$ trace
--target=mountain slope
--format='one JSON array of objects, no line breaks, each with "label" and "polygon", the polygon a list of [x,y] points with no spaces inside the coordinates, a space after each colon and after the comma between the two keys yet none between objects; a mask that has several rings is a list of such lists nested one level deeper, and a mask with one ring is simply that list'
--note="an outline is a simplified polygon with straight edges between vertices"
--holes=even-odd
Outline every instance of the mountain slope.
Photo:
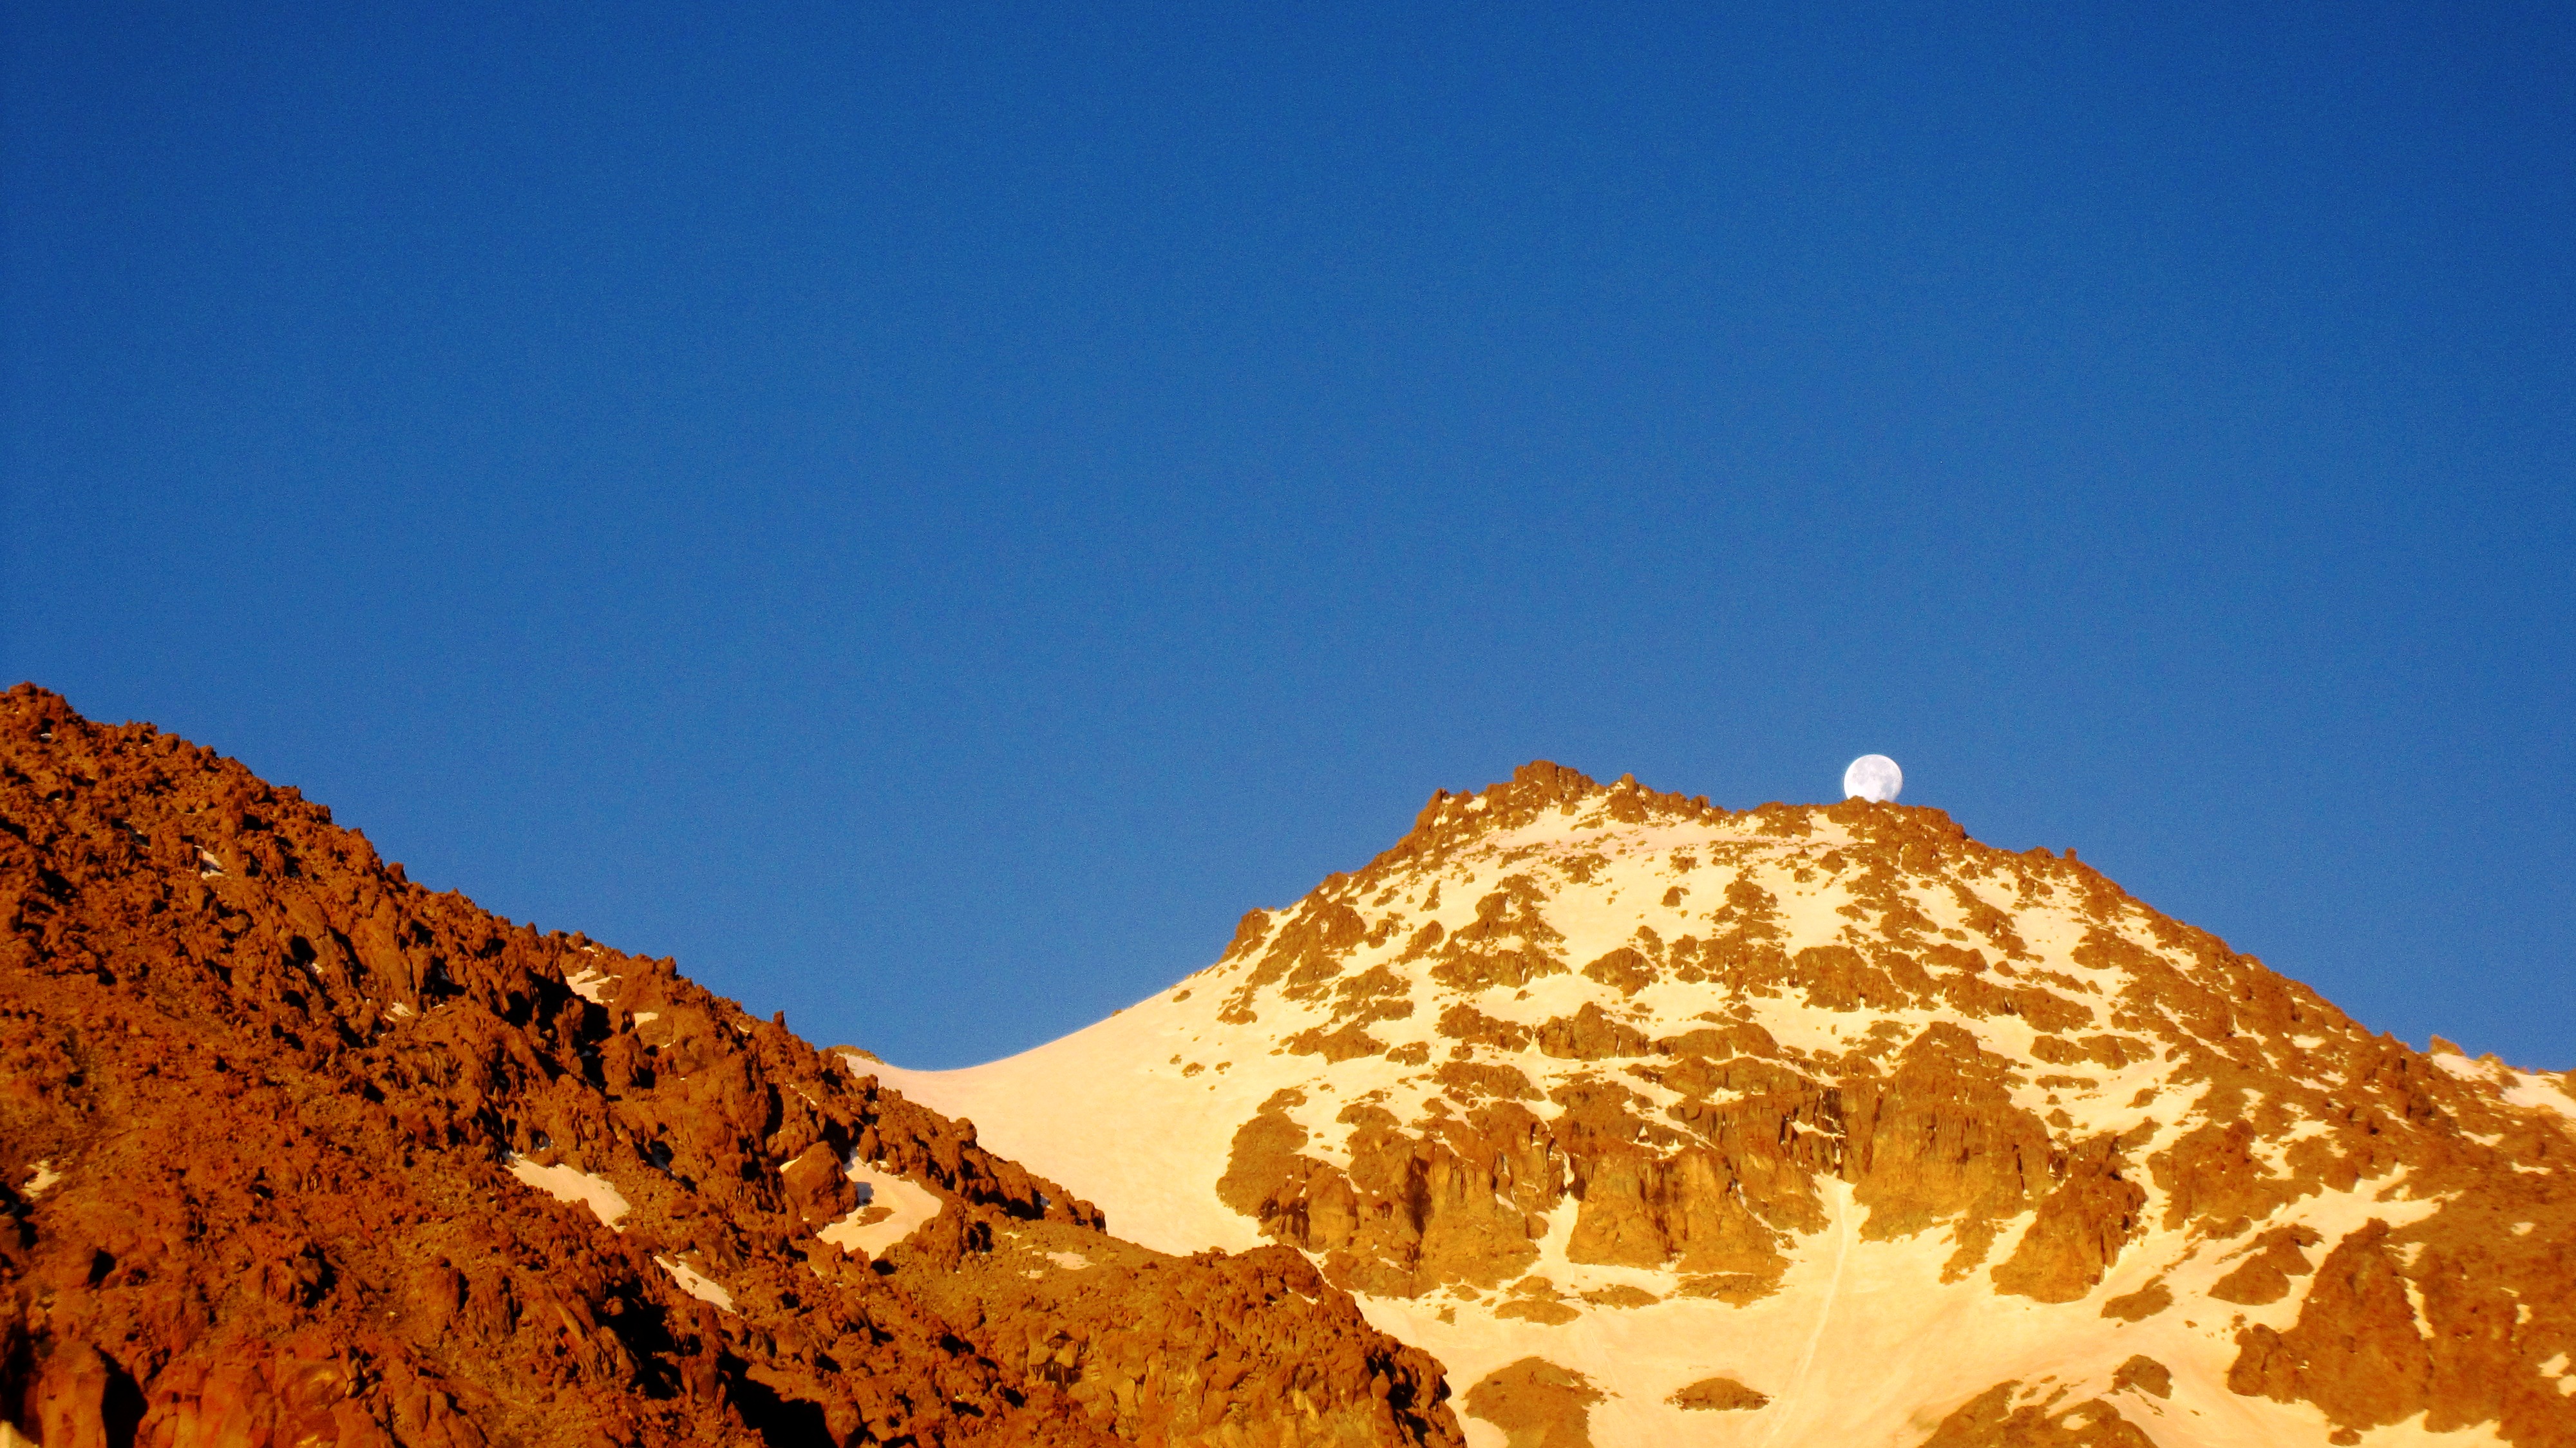
[{"label": "mountain slope", "polygon": [[1731,812],[1537,763],[1476,796],[1437,795],[1399,845],[1281,912],[1253,911],[1218,964],[1106,1021],[1022,1056],[956,1073],[867,1069],[1099,1202],[1138,1240],[1168,1252],[1284,1242],[1305,1251],[1383,1327],[1448,1363],[1476,1444],[2029,1444],[2576,1443],[2576,1108],[2567,1080],[2407,1050],[2207,934],[2166,919],[2072,858],[1983,847],[1934,810],[1862,803]]},{"label": "mountain slope", "polygon": [[1090,1204],[978,1146],[972,1128],[917,1107],[652,961],[490,917],[460,896],[423,891],[315,804],[150,726],[98,727],[24,684],[0,697],[0,1420],[0,1445],[33,1437],[49,1448],[465,1448],[763,1441],[778,1448],[853,1444],[1444,1444],[1458,1441],[1433,1361],[1377,1332],[1293,1250],[1174,1258],[1109,1237]]}]

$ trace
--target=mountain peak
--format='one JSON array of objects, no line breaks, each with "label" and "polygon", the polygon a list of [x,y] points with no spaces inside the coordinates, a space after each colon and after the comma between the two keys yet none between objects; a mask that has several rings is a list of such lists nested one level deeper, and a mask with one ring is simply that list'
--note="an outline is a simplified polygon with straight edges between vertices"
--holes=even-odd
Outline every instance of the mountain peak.
[{"label": "mountain peak", "polygon": [[1573,768],[1537,759],[1516,768],[1511,778],[1472,792],[1434,791],[1409,832],[1372,865],[1434,853],[1461,840],[1529,826],[1548,816],[1597,828],[1650,822],[1695,823],[1750,819],[1769,832],[1785,836],[1811,835],[1820,820],[1843,829],[1856,841],[1966,840],[1966,831],[1943,811],[1933,807],[1874,802],[1854,797],[1830,804],[1768,803],[1743,812],[1712,805],[1706,797],[1663,792],[1639,783],[1632,773],[1606,785]]},{"label": "mountain peak", "polygon": [[[1713,1421],[1793,1441],[1901,1441],[1919,1425],[2191,1420],[2196,1442],[2287,1444],[2412,1421],[2439,1429],[2491,1421],[2533,1443],[2576,1430],[2559,1341],[2576,1323],[2550,1241],[2576,1247],[2568,1080],[2421,1054],[2362,1028],[2309,989],[2146,906],[2074,856],[1985,846],[1937,809],[1860,800],[1733,810],[1536,760],[1481,792],[1435,794],[1398,844],[1285,908],[1252,912],[1216,964],[1100,1025],[992,1067],[888,1078],[979,1123],[991,1141],[1101,1201],[1112,1219],[1164,1251],[1282,1241],[1307,1253],[1385,1329],[1440,1356],[1477,1434],[1542,1400],[1618,1442],[1731,1440]],[[2395,1379],[2324,1348],[2375,1341],[2413,1366]],[[2457,1313],[2525,1325],[2473,1347],[2451,1325]]]}]

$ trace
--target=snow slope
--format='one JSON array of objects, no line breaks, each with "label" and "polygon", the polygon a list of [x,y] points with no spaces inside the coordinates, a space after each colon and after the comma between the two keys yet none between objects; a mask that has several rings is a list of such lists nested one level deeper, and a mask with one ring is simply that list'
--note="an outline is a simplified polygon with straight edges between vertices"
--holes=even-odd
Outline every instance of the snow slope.
[{"label": "snow slope", "polygon": [[[1089,1028],[1008,1060],[946,1073],[851,1063],[927,1106],[974,1121],[983,1143],[1097,1202],[1115,1233],[1168,1253],[1293,1240],[1357,1293],[1372,1323],[1439,1356],[1458,1400],[1495,1370],[1530,1356],[1578,1373],[1603,1395],[1586,1414],[1595,1444],[1913,1444],[1997,1384],[2066,1430],[2113,1411],[2157,1444],[2326,1444],[2487,1443],[2549,1424],[2563,1375],[2543,1371],[2551,1345],[2576,1341],[2567,1269],[2527,1254],[2576,1234],[2560,1169],[2570,1146],[2563,1081],[2411,1054],[2201,933],[2170,923],[2068,858],[2006,854],[1969,842],[1937,812],[1876,805],[1740,813],[1538,767],[1477,796],[1436,798],[1407,842],[1282,912],[1257,912],[1219,963]],[[2521,1407],[2378,1394],[2323,1367],[2279,1367],[2263,1389],[2239,1366],[2272,1340],[2291,1363],[2315,1333],[2440,1336],[2404,1317],[2472,1245],[2518,1263],[2493,1279],[2524,1331],[2508,1355]],[[1623,1208],[1603,1186],[1620,1160],[1666,1169],[1693,1152],[1712,1159],[1778,1246],[1769,1284],[1692,1272],[1677,1197]],[[1441,1141],[1527,1208],[1527,1245],[1441,1258],[1438,1208],[1364,1183],[1441,1169]],[[1865,1098],[1957,1139],[1978,1180],[1906,1221],[1907,1181],[1868,1164],[1907,1144],[1836,1113]],[[1464,1127],[1485,1069],[1518,1074],[1547,1164],[1538,1182]],[[1264,1110],[1297,1145],[1267,1221],[1220,1194],[1230,1168],[1252,1178]],[[1937,1069],[1907,1064],[1942,1041],[1998,1083],[1980,1105],[1939,1098]],[[2410,1280],[2400,1305],[2310,1293],[2384,1257]],[[1768,1397],[1757,1409],[1688,1411],[1668,1401],[1683,1386],[1719,1375]],[[1809,1104],[1774,1122],[1741,1071],[1804,1081]],[[2242,1268],[2268,1252],[2286,1286],[2268,1301]],[[2502,1183],[2519,1231],[2472,1213]],[[1461,1415],[1477,1448],[1503,1445],[1505,1425]],[[2162,1394],[2124,1367],[2140,1357],[2171,1375]],[[1360,1226],[1334,1226],[1345,1185]],[[2568,1288],[2543,1309],[2528,1281]]]}]

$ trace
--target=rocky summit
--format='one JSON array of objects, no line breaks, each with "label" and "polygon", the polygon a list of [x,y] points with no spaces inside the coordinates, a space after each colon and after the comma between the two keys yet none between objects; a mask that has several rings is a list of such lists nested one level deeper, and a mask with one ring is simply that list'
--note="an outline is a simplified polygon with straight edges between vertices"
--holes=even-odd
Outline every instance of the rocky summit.
[{"label": "rocky summit", "polygon": [[1112,1236],[1078,1194],[984,1149],[971,1127],[922,1108],[650,960],[508,922],[415,884],[322,808],[206,750],[141,725],[103,728],[23,685],[0,697],[0,1412],[0,1448],[444,1448],[907,1444],[1437,1445],[1460,1441],[1437,1362],[1379,1331],[1291,1245],[1167,1255]]},{"label": "rocky summit", "polygon": [[1937,810],[1858,801],[1737,811],[1539,763],[1476,795],[1436,795],[1404,840],[1284,910],[1252,912],[1215,965],[1091,1028],[1015,1058],[959,1072],[904,1072],[852,1057],[864,1079],[981,1124],[983,1141],[1099,1204],[1118,1230],[1165,1254],[1292,1247],[1384,1332],[1437,1357],[1478,1448],[1683,1444],[2071,1448],[2576,1442],[2576,1082],[2371,1034],[2310,990],[2143,904],[2073,856],[1985,847]]}]

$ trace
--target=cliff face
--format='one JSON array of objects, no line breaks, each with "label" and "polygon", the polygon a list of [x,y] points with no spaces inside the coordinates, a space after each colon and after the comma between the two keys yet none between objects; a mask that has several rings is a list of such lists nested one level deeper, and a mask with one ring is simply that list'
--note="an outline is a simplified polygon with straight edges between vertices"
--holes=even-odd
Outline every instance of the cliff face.
[{"label": "cliff face", "polygon": [[1253,911],[1222,960],[1170,991],[1038,1052],[962,1073],[885,1073],[916,1098],[973,1116],[1002,1148],[1103,1201],[1124,1229],[1164,1251],[1281,1242],[1305,1252],[1379,1324],[1448,1363],[1474,1443],[2314,1444],[2412,1441],[2576,1444],[2576,1107],[2566,1080],[2409,1048],[2365,1031],[2314,993],[2143,905],[2074,858],[1983,847],[1937,811],[1855,802],[1734,812],[1537,763],[1476,796],[1437,796],[1397,847],[1282,911]]},{"label": "cliff face", "polygon": [[1291,1247],[1175,1257],[1109,1238],[1091,1204],[977,1145],[972,1127],[929,1111],[649,960],[507,922],[412,884],[318,806],[149,726],[94,726],[51,695],[23,685],[0,698],[0,1420],[0,1442],[32,1437],[49,1448],[391,1448],[765,1441],[780,1448],[860,1443],[1455,1444],[1438,1363],[1378,1332]]}]

